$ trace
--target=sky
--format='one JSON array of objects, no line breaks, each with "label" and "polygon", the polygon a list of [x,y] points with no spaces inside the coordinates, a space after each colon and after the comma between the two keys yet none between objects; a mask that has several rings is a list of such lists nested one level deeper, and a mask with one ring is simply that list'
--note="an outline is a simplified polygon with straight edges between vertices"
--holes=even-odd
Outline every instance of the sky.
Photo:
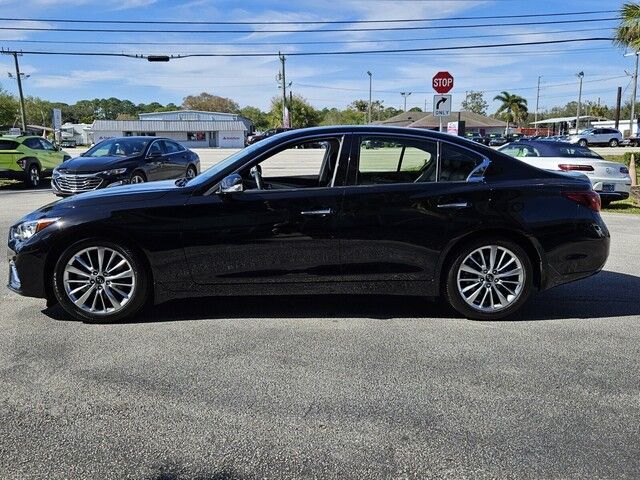
[{"label": "sky", "polygon": [[[610,10],[618,10],[623,0],[538,0],[341,0],[246,0],[242,1],[212,0],[173,1],[167,0],[0,0],[0,48],[25,51],[107,52],[134,54],[237,53],[270,53],[263,57],[198,57],[174,59],[167,63],[150,63],[142,59],[119,57],[52,56],[25,54],[20,58],[21,70],[30,76],[24,82],[25,94],[70,104],[80,99],[114,97],[140,102],[181,103],[184,96],[206,92],[234,99],[241,106],[251,105],[268,110],[271,98],[280,94],[276,79],[280,66],[276,52],[387,50],[509,43],[611,36],[616,20],[603,20],[617,15],[613,13],[551,17],[504,19],[498,16]],[[484,91],[491,113],[498,107],[492,97],[504,90],[526,97],[531,112],[535,108],[538,76],[542,76],[539,101],[540,111],[578,99],[578,72],[584,72],[583,99],[614,106],[617,86],[622,86],[625,100],[630,98],[634,59],[608,41],[544,45],[516,46],[477,50],[320,56],[286,56],[286,77],[294,93],[303,95],[316,107],[343,108],[356,99],[368,99],[369,70],[372,74],[373,98],[400,109],[404,105],[400,92],[412,92],[407,98],[407,107],[432,108],[431,78],[437,71],[448,71],[454,76],[453,105],[457,110],[467,90]],[[95,20],[243,21],[283,21],[388,20],[393,19],[429,19],[419,22],[352,24],[242,25],[173,25],[97,24]],[[66,32],[15,30],[19,28],[58,28],[148,29],[155,32]],[[16,83],[6,74],[14,69],[11,56],[0,56],[0,86],[15,93]],[[313,29],[376,28],[380,27],[431,27],[424,30],[309,32]],[[240,33],[171,33],[166,30],[248,30]],[[482,23],[501,24],[482,28],[440,28],[453,25],[473,25]],[[55,23],[55,19],[89,20],[89,23]],[[569,20],[575,23],[542,25],[538,22]],[[451,17],[479,17],[486,19],[455,20]],[[264,32],[279,29],[296,30],[284,33]],[[463,38],[478,35],[494,35],[486,38]],[[117,44],[90,44],[85,42],[109,42]]]}]

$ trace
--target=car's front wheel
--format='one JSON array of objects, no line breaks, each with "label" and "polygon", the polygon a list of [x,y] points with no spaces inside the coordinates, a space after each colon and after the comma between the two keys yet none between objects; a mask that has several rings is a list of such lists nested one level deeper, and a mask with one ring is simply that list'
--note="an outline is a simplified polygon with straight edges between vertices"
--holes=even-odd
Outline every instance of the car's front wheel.
[{"label": "car's front wheel", "polygon": [[189,165],[186,171],[186,175],[185,175],[187,179],[191,179],[196,177],[197,176],[197,172],[195,167],[193,165]]},{"label": "car's front wheel", "polygon": [[130,248],[110,242],[97,239],[89,239],[77,243],[68,248],[60,257],[54,269],[54,292],[59,303],[68,313],[77,319],[88,322],[115,322],[134,315],[145,303],[148,295],[149,285],[148,275],[138,255]]},{"label": "car's front wheel", "polygon": [[585,147],[589,145],[588,144],[587,140],[583,139],[582,139],[578,141],[578,143],[581,147]]},{"label": "car's front wheel", "polygon": [[618,139],[614,138],[612,138],[609,142],[609,146],[612,147],[616,147],[620,144],[619,143]]},{"label": "car's front wheel", "polygon": [[445,297],[453,308],[466,317],[474,319],[493,320],[506,317],[517,311],[526,301],[533,287],[533,271],[532,264],[526,252],[516,243],[500,239],[484,239],[467,244],[458,250],[448,272],[445,287]]},{"label": "car's front wheel", "polygon": [[136,171],[132,174],[130,181],[131,184],[134,184],[145,183],[147,180],[145,176],[142,172]]}]

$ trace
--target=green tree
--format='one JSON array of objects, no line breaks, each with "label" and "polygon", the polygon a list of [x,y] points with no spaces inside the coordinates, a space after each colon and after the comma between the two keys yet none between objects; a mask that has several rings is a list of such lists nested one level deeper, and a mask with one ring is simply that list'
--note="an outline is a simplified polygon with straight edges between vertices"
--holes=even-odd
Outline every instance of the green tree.
[{"label": "green tree", "polygon": [[[289,110],[291,125],[297,128],[300,128],[316,126],[320,123],[321,115],[305,98],[300,95],[293,95],[292,100],[287,100],[287,106]],[[277,127],[282,125],[282,101],[280,97],[274,97],[271,101],[271,109],[268,115],[270,127]]]},{"label": "green tree", "polygon": [[527,103],[526,99],[514,94],[510,94],[509,92],[504,91],[500,94],[495,96],[494,100],[501,102],[501,104],[496,113],[496,115],[502,117],[507,123],[505,130],[505,134],[508,133],[510,123],[517,123],[526,119],[528,112]]},{"label": "green tree", "polygon": [[488,104],[485,100],[483,92],[479,91],[474,91],[472,90],[467,92],[466,97],[462,103],[462,109],[468,111],[476,113],[482,115],[486,115]]},{"label": "green tree", "polygon": [[183,99],[182,107],[185,109],[207,111],[230,113],[237,113],[239,109],[239,105],[231,99],[203,92],[201,94],[193,96],[188,96]]},{"label": "green tree", "polygon": [[246,118],[250,119],[253,123],[256,130],[261,131],[266,129],[270,126],[268,114],[260,110],[259,108],[251,106],[246,106],[239,110],[239,114]]},{"label": "green tree", "polygon": [[345,110],[340,110],[336,108],[324,108],[320,113],[321,118],[320,125],[354,125],[366,123],[366,112],[352,108],[348,108]]},{"label": "green tree", "polygon": [[12,96],[0,87],[0,125],[5,126],[12,126],[16,120],[19,116],[19,105],[17,100]]},{"label": "green tree", "polygon": [[636,51],[640,49],[640,4],[633,2],[624,3],[620,12],[620,21],[615,30],[614,37],[614,41],[617,45],[630,48]]}]

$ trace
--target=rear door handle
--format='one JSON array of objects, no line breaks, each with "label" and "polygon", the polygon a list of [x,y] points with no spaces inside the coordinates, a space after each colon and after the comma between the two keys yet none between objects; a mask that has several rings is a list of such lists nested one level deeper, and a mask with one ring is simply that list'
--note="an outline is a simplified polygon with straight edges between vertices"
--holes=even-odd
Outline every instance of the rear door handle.
[{"label": "rear door handle", "polygon": [[456,202],[452,203],[440,204],[437,207],[441,209],[458,209],[467,208],[471,205],[467,202]]},{"label": "rear door handle", "polygon": [[328,209],[322,209],[306,211],[302,211],[299,213],[303,216],[326,216],[331,215],[335,212],[330,208],[326,208]]}]

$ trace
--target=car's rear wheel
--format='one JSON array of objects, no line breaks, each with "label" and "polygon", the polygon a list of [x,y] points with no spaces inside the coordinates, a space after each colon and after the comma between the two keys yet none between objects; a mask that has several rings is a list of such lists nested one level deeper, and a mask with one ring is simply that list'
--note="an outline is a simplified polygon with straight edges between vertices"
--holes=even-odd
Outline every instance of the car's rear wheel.
[{"label": "car's rear wheel", "polygon": [[77,243],[68,248],[59,259],[54,270],[54,292],[59,303],[68,313],[77,319],[91,323],[108,322],[115,322],[134,315],[145,303],[149,288],[148,274],[138,255],[132,249],[110,242],[97,239],[89,239]]},{"label": "car's rear wheel", "polygon": [[620,144],[619,143],[618,139],[614,138],[612,138],[609,142],[609,146],[612,147],[616,147]]},{"label": "car's rear wheel", "polygon": [[145,183],[147,180],[145,176],[142,172],[138,171],[134,171],[132,175],[130,181],[131,184]]},{"label": "car's rear wheel", "polygon": [[27,167],[26,176],[25,182],[28,187],[33,188],[37,188],[40,184],[40,168],[38,164],[34,162]]},{"label": "car's rear wheel", "polygon": [[588,144],[587,140],[583,139],[582,139],[580,140],[579,140],[578,144],[583,147],[589,146],[588,145]]},{"label": "car's rear wheel", "polygon": [[489,320],[504,318],[516,312],[526,301],[531,292],[533,284],[533,267],[528,255],[517,243],[495,238],[489,238],[468,243],[456,252],[453,262],[448,272],[445,287],[445,297],[453,308],[467,318]]},{"label": "car's rear wheel", "polygon": [[186,171],[186,175],[185,175],[187,179],[191,179],[196,177],[197,176],[197,172],[195,167],[193,165],[189,165]]}]

